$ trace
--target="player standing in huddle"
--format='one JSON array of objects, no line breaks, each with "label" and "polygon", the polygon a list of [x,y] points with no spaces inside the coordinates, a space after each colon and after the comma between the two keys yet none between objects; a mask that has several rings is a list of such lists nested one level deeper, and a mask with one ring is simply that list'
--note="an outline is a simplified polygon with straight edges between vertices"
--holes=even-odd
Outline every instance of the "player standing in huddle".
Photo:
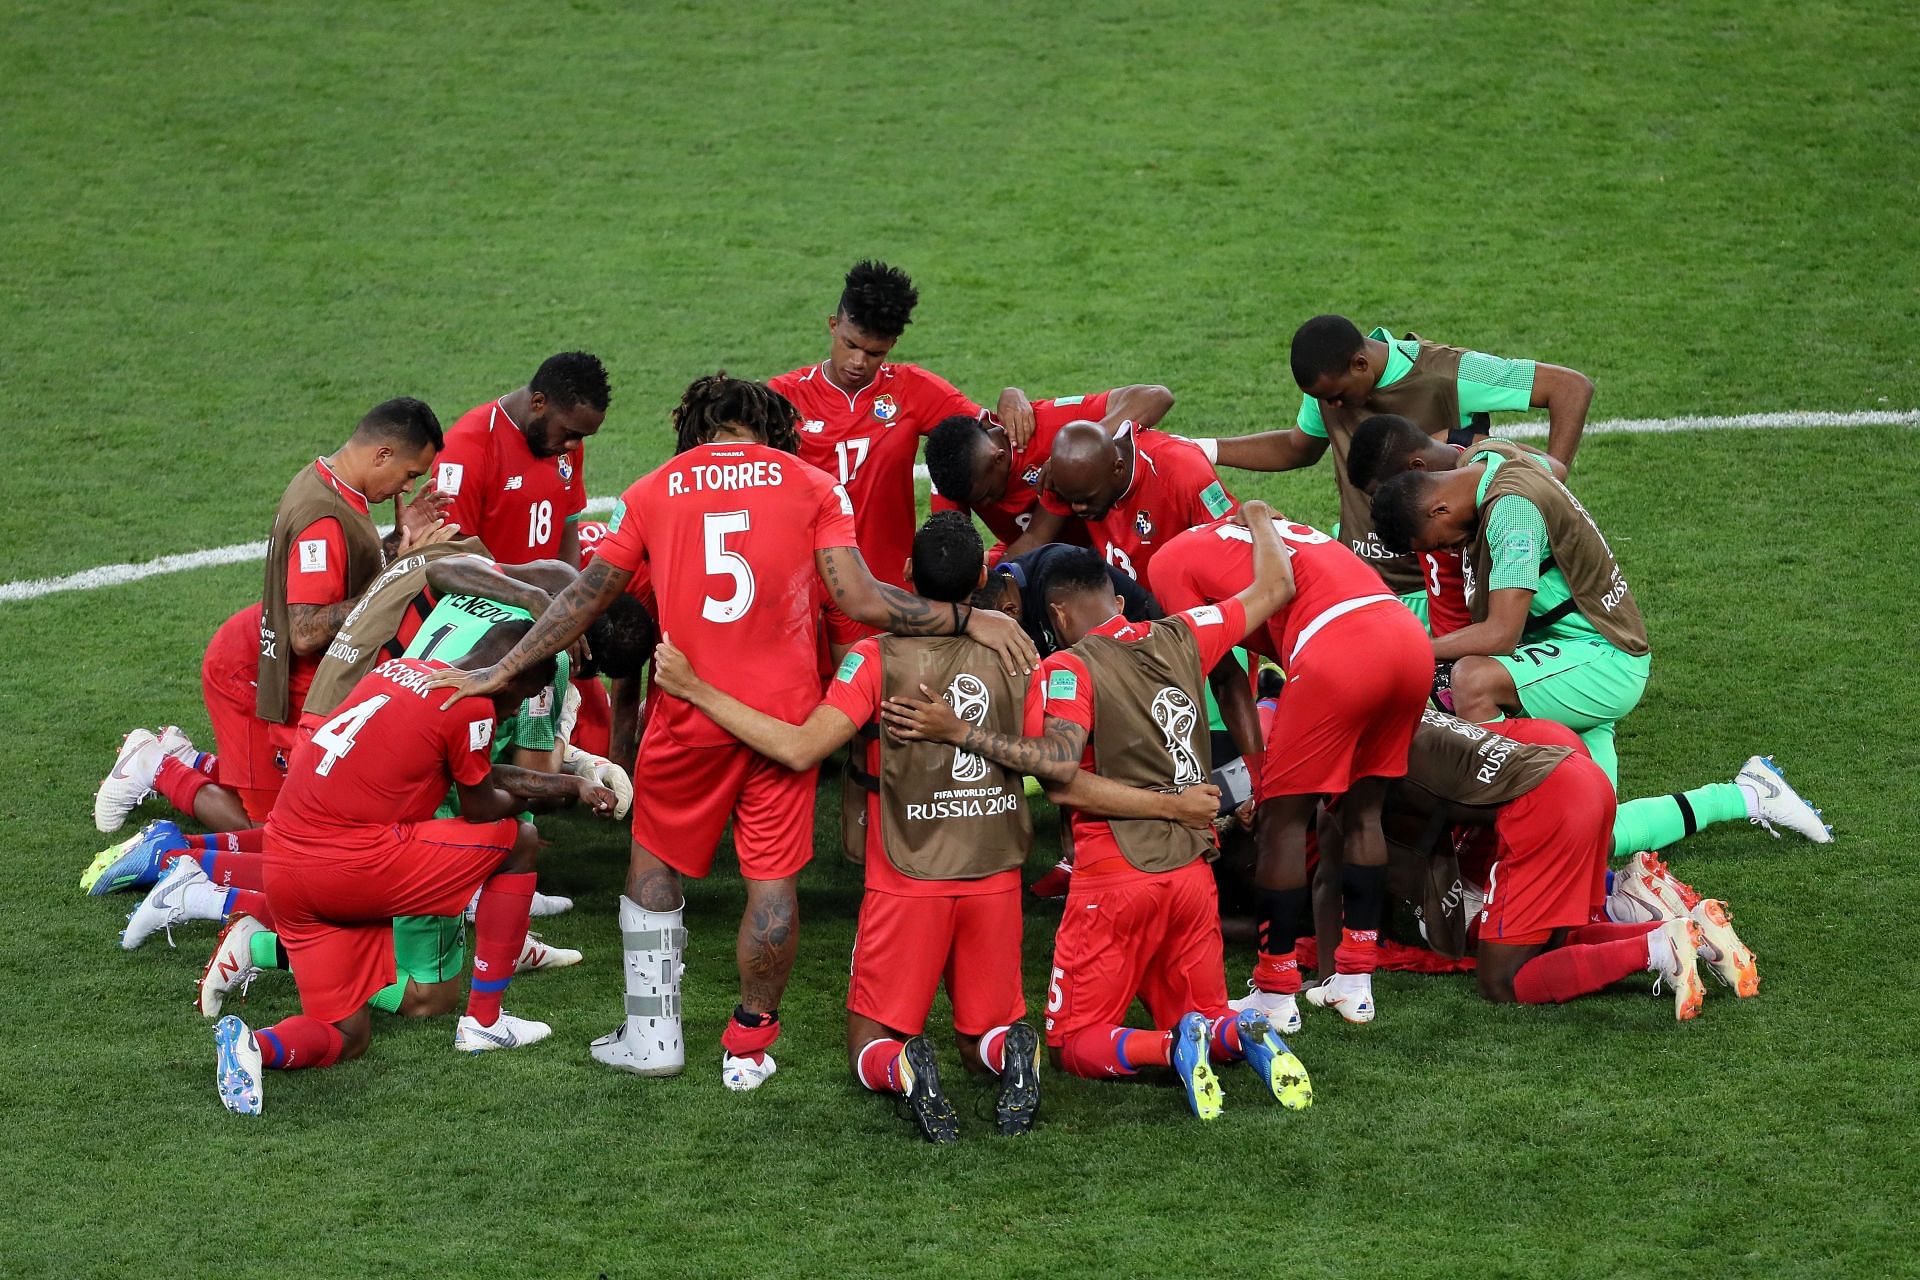
[{"label": "player standing in huddle", "polygon": [[[821,362],[771,378],[768,385],[791,402],[800,415],[799,456],[843,486],[852,505],[859,548],[871,572],[881,582],[900,587],[915,528],[914,466],[921,439],[944,419],[957,414],[978,419],[982,409],[943,378],[915,365],[886,362],[911,317],[919,296],[906,272],[868,259],[848,271],[837,308],[827,321],[829,351]],[[1023,440],[1032,433],[1032,408],[1018,389],[1008,388],[999,400],[998,413]]]},{"label": "player standing in huddle", "polygon": [[[461,695],[490,694],[574,640],[648,567],[662,631],[715,687],[789,722],[799,722],[818,701],[815,575],[839,609],[854,621],[903,635],[967,634],[996,650],[1009,666],[1025,671],[1037,658],[1016,623],[1000,614],[931,602],[874,580],[857,550],[851,506],[841,485],[796,458],[798,417],[792,405],[764,385],[718,375],[694,381],[674,413],[677,456],[630,487],[617,505],[612,530],[577,583],[560,596],[516,649],[489,669],[441,678]],[[681,876],[706,876],[722,829],[731,816],[735,846],[748,893],[737,945],[742,997],[722,1037],[724,1082],[736,1091],[757,1088],[776,1068],[768,1050],[779,1034],[778,1009],[797,946],[796,876],[812,854],[813,775],[789,771],[744,746],[694,707],[663,692],[654,696],[635,766],[648,798],[633,810],[633,846],[619,921],[627,945],[625,1022],[592,1045],[597,1060],[641,1075],[676,1074],[685,1066],[678,983],[685,938]]]},{"label": "player standing in huddle", "polygon": [[[1379,817],[1389,781],[1405,773],[1408,745],[1431,685],[1433,666],[1428,637],[1367,564],[1330,536],[1300,523],[1274,522],[1295,582],[1295,594],[1247,638],[1247,647],[1278,662],[1286,674],[1258,776],[1258,954],[1248,997],[1284,1033],[1300,1025],[1295,995],[1302,989],[1293,953],[1298,937],[1312,935],[1312,905],[1306,866],[1306,834],[1322,801],[1338,799],[1343,835],[1339,857],[1343,926],[1333,974],[1307,994],[1311,1003],[1337,1009],[1349,1022],[1369,1022],[1375,1013],[1371,987],[1386,896],[1387,852]],[[1169,610],[1219,603],[1246,589],[1256,580],[1256,557],[1245,526],[1217,520],[1179,535],[1164,548],[1154,571],[1161,601]],[[1257,723],[1245,675],[1232,661],[1214,684],[1228,725]],[[1229,700],[1244,704],[1237,714],[1228,712]],[[1242,739],[1243,752],[1259,746]]]},{"label": "player standing in huddle", "polygon": [[436,488],[451,500],[446,518],[459,526],[462,536],[478,537],[499,564],[519,564],[555,558],[576,569],[581,564],[577,523],[585,507],[584,442],[601,428],[611,399],[605,368],[594,355],[567,351],[546,359],[527,385],[467,411],[449,429],[434,472]]},{"label": "player standing in huddle", "polygon": [[[1022,442],[992,414],[980,419],[959,413],[940,422],[926,441],[926,463],[933,489],[932,510],[963,510],[978,517],[1005,545],[1005,554],[1017,555],[1044,543],[1025,534],[1040,500],[1041,471],[1051,456],[1054,438],[1062,427],[1073,421],[1093,421],[1111,435],[1120,436],[1130,427],[1154,428],[1174,404],[1173,394],[1164,386],[1137,384],[1087,396],[1070,396],[1032,402],[1033,435]],[[1069,539],[1080,530],[1068,528]]]}]

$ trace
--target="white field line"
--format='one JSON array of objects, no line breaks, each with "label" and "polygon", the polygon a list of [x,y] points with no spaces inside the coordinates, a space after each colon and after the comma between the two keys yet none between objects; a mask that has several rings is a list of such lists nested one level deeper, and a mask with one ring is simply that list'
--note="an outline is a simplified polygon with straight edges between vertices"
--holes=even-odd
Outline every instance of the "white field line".
[{"label": "white field line", "polygon": [[[1695,431],[1790,428],[1839,429],[1879,426],[1920,427],[1920,410],[1868,410],[1847,412],[1794,411],[1732,415],[1606,420],[1587,424],[1586,434],[1662,434]],[[165,556],[145,562],[102,565],[68,575],[0,583],[0,603],[23,601],[63,592],[107,588],[180,571],[259,560],[266,554],[264,540]],[[1502,428],[1500,435],[1523,439],[1544,438],[1547,424],[1529,422]],[[612,509],[614,498],[590,499],[587,514],[604,514]],[[916,480],[928,478],[924,465],[915,466]]]}]

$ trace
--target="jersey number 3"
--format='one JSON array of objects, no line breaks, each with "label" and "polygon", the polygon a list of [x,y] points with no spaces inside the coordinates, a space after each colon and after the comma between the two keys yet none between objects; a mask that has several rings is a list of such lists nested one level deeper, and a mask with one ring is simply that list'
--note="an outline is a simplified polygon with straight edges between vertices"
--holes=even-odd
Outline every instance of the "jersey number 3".
[{"label": "jersey number 3", "polygon": [[747,532],[750,526],[748,511],[707,513],[704,518],[703,535],[706,573],[711,577],[731,579],[733,586],[732,595],[722,598],[708,593],[702,604],[702,619],[717,623],[730,623],[739,620],[753,604],[755,588],[751,567],[743,556],[727,548],[726,540],[729,535]]},{"label": "jersey number 3", "polygon": [[371,717],[390,701],[390,695],[375,695],[340,712],[315,731],[312,741],[325,753],[316,766],[315,772],[322,777],[328,775],[336,762],[351,750],[359,733]]}]

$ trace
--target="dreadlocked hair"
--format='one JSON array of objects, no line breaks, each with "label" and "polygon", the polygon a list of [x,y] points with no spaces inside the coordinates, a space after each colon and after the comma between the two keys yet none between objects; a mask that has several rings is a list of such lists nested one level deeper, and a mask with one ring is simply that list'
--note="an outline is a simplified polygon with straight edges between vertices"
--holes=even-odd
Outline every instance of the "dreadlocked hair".
[{"label": "dreadlocked hair", "polygon": [[799,415],[787,399],[762,382],[731,378],[722,370],[690,383],[673,414],[677,454],[710,441],[722,428],[731,425],[744,427],[769,447],[797,455],[799,448],[797,427]]}]

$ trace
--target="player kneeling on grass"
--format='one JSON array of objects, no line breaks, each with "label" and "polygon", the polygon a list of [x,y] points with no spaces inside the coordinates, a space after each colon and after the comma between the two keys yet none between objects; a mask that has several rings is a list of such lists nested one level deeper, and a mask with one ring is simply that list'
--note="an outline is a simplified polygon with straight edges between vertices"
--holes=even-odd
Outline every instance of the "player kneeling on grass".
[{"label": "player kneeling on grass", "polygon": [[[234,1016],[215,1026],[219,1096],[229,1110],[252,1115],[262,1108],[262,1067],[289,1069],[325,1066],[363,1053],[370,1033],[369,999],[396,980],[392,920],[397,915],[458,916],[479,887],[471,994],[455,1033],[455,1048],[470,1052],[534,1043],[551,1033],[548,1025],[507,1015],[499,1006],[526,935],[539,840],[534,826],[513,816],[528,800],[573,796],[604,815],[615,809],[615,794],[582,778],[493,766],[488,755],[496,720],[555,677],[554,662],[534,663],[493,698],[447,709],[427,681],[446,663],[403,658],[384,661],[359,682],[337,716],[295,750],[284,789],[266,826],[265,891],[299,990],[303,1013],[255,1033]],[[483,665],[506,653],[528,628],[524,622],[497,626],[463,661]],[[450,786],[458,788],[461,818],[430,817]]]},{"label": "player kneeling on grass", "polygon": [[[1022,1018],[1020,868],[1031,845],[1031,825],[1020,776],[976,755],[936,744],[882,739],[868,743],[864,765],[879,784],[867,797],[865,882],[848,996],[847,1049],[855,1079],[871,1091],[905,1095],[928,1142],[955,1140],[958,1118],[941,1085],[933,1047],[921,1032],[944,976],[965,1068],[997,1075],[996,1126],[1006,1136],[1028,1132],[1039,1104],[1038,1035]],[[962,635],[947,637],[869,637],[847,653],[823,700],[800,726],[758,712],[695,676],[684,654],[665,641],[655,655],[655,686],[690,703],[749,747],[786,768],[807,772],[877,718],[885,696],[938,688],[969,722],[1015,737],[1020,726],[1024,677],[1007,672],[994,651]],[[915,534],[910,573],[918,591],[936,602],[965,602],[985,573],[983,544],[969,517],[952,511],[937,514]]]},{"label": "player kneeling on grass", "polygon": [[[1194,1113],[1204,1120],[1219,1116],[1223,1097],[1207,1058],[1246,1059],[1271,1095],[1287,1107],[1305,1107],[1313,1096],[1306,1072],[1257,1008],[1234,1014],[1228,1007],[1216,889],[1207,861],[1215,852],[1209,828],[1218,790],[1206,783],[1210,748],[1201,714],[1203,674],[1286,599],[1293,588],[1284,551],[1264,503],[1250,503],[1244,512],[1254,536],[1255,579],[1239,594],[1156,623],[1127,623],[1100,557],[1090,551],[1061,559],[1048,594],[1055,631],[1070,648],[1045,659],[1027,694],[1023,738],[964,721],[943,701],[907,696],[888,698],[882,716],[894,736],[943,742],[1040,778],[1054,801],[1069,810],[1077,861],[1056,941],[1046,1023],[1048,1042],[1058,1066],[1089,1078],[1132,1074],[1146,1065],[1170,1066],[1180,1078]],[[1191,799],[1200,811],[1184,821],[1147,807],[1083,806],[1075,790],[1086,770],[1111,781]],[[1136,997],[1145,1002],[1156,1030],[1131,1029],[1121,1022]]]}]

